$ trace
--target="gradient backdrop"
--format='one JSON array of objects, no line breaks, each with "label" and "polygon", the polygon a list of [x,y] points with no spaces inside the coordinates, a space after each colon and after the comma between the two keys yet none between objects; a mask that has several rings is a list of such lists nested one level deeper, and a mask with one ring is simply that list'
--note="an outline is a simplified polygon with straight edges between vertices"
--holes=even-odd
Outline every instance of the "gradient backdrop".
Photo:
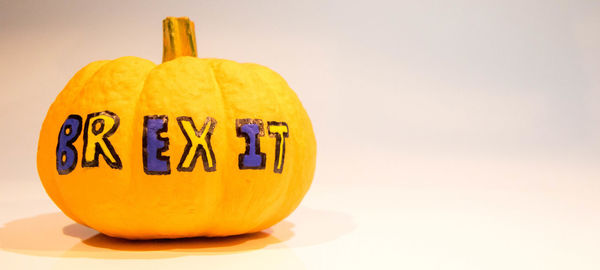
[{"label": "gradient backdrop", "polygon": [[[38,133],[49,105],[75,72],[91,61],[133,55],[160,62],[162,55],[162,19],[167,16],[187,16],[195,21],[199,57],[215,57],[263,64],[280,73],[296,91],[312,119],[318,142],[318,161],[314,184],[298,211],[288,219],[287,226],[294,225],[294,237],[278,237],[287,249],[258,249],[219,257],[201,256],[205,265],[234,267],[230,255],[255,268],[282,268],[271,261],[273,257],[284,258],[285,268],[333,269],[377,267],[422,269],[594,269],[600,265],[600,69],[600,1],[242,1],[0,1],[0,147],[4,154],[0,156],[0,217],[5,226],[0,230],[1,258],[19,269],[34,263],[66,268],[81,261],[22,251],[36,248],[37,242],[20,242],[18,236],[7,236],[12,223],[25,222],[35,231],[42,219],[25,220],[43,213],[55,213],[55,220],[61,218],[41,188],[35,166]],[[128,255],[116,255],[128,263],[110,259],[110,267],[147,267],[145,260],[133,264]],[[202,265],[192,252],[172,263]],[[39,237],[61,233],[62,225]],[[98,268],[108,267],[105,260],[94,260]]]}]

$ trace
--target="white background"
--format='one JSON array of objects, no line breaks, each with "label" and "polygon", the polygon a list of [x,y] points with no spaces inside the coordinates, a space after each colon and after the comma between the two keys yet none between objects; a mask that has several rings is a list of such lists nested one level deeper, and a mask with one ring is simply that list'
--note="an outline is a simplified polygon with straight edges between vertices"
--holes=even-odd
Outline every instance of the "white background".
[{"label": "white background", "polygon": [[[0,148],[4,152],[0,157],[0,268],[21,269],[36,266],[47,268],[193,268],[326,269],[371,268],[446,269],[597,269],[600,265],[600,63],[600,1],[257,1],[237,2],[215,1],[0,1]],[[133,55],[160,62],[162,54],[162,19],[167,16],[188,16],[195,22],[199,57],[215,57],[263,64],[280,73],[297,92],[312,119],[318,142],[318,161],[314,184],[297,212],[262,235],[214,242],[204,240],[131,243],[108,239],[65,218],[44,193],[34,166],[39,129],[50,103],[76,71],[91,61]]]}]

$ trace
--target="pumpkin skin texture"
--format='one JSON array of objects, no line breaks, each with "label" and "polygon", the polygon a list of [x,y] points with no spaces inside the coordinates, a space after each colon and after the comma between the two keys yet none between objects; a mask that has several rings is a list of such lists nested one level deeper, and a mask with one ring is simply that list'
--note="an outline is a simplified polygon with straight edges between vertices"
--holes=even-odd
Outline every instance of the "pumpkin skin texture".
[{"label": "pumpkin skin texture", "polygon": [[[40,178],[48,195],[65,214],[77,222],[111,236],[134,239],[173,238],[203,236],[226,236],[255,232],[268,228],[290,214],[299,204],[311,185],[316,162],[316,143],[310,119],[296,95],[278,74],[263,66],[218,59],[204,59],[188,56],[181,56],[158,65],[139,57],[124,57],[109,61],[92,62],[76,73],[51,106],[42,125],[38,146],[37,165]],[[122,164],[122,168],[113,168],[100,156],[98,167],[82,167],[84,131],[72,144],[77,152],[77,166],[68,174],[59,174],[57,170],[57,138],[67,117],[74,114],[81,116],[83,129],[87,115],[103,111],[109,111],[119,116],[119,126],[109,139]],[[289,129],[289,136],[285,138],[285,157],[281,173],[274,173],[276,140],[267,133],[260,137],[260,151],[266,154],[265,169],[239,169],[238,156],[246,151],[246,141],[236,135],[236,119],[262,119],[266,130],[267,121],[286,122]],[[179,171],[177,167],[188,143],[176,119],[183,116],[191,118],[197,129],[201,128],[209,116],[216,121],[210,142],[214,153],[215,171],[206,171],[199,156],[193,171]],[[160,138],[168,138],[168,148],[161,154],[169,158],[170,174],[162,175],[147,174],[144,170],[144,116],[164,115],[168,118],[167,131],[160,134]]]}]

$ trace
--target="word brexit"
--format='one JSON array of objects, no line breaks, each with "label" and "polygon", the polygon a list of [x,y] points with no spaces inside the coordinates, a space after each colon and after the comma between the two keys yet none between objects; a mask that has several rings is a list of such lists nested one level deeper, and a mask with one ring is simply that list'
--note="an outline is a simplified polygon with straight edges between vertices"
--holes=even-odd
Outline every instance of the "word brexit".
[{"label": "word brexit", "polygon": [[[120,118],[109,110],[88,114],[84,124],[82,126],[82,117],[75,114],[69,115],[62,125],[59,133],[56,151],[56,168],[60,175],[68,174],[74,170],[77,164],[78,152],[73,144],[79,137],[83,127],[83,146],[81,162],[81,167],[98,167],[100,154],[112,169],[122,169],[122,162],[117,152],[109,140],[119,126]],[[216,171],[217,167],[215,156],[211,144],[211,137],[218,122],[213,117],[207,117],[201,128],[197,128],[192,118],[187,116],[181,116],[176,118],[178,125],[187,141],[185,148],[176,169],[181,172],[192,172],[199,157],[202,161],[204,171],[209,172]],[[168,131],[168,117],[164,115],[149,115],[144,117],[142,145],[143,163],[144,173],[151,175],[167,175],[171,173],[170,157],[163,154],[169,149],[169,137],[159,135]],[[265,169],[266,157],[265,153],[260,152],[260,137],[265,135],[263,121],[259,119],[236,119],[236,131],[237,137],[244,138],[246,146],[245,152],[238,155],[238,161],[239,169]],[[275,139],[275,158],[273,172],[282,174],[285,155],[285,141],[289,134],[287,122],[267,121],[268,136]]]}]

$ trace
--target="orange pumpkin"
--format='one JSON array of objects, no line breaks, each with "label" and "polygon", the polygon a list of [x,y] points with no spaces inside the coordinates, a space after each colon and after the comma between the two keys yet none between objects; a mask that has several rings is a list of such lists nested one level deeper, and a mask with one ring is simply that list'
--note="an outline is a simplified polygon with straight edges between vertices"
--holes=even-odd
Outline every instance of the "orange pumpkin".
[{"label": "orange pumpkin", "polygon": [[197,236],[226,236],[260,231],[271,226],[289,215],[299,204],[312,182],[316,159],[316,143],[310,119],[296,95],[278,74],[263,66],[226,60],[197,58],[193,23],[186,18],[169,18],[164,20],[164,46],[163,63],[158,65],[139,57],[124,57],[109,61],[94,61],[75,74],[50,107],[41,129],[38,146],[37,165],[40,178],[48,194],[61,210],[72,219],[108,235],[135,239],[192,237]]}]

